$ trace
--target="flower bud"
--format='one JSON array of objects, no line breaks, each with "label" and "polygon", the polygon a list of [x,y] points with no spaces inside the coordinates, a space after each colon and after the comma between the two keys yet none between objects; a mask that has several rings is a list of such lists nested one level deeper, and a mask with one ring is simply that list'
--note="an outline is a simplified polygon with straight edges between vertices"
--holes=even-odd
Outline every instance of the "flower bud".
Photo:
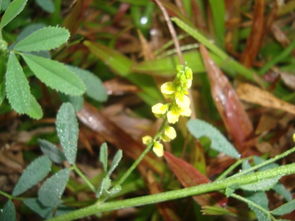
[{"label": "flower bud", "polygon": [[164,154],[163,144],[159,143],[161,142],[156,141],[154,144],[153,148],[153,152],[159,157],[162,157]]},{"label": "flower bud", "polygon": [[147,145],[151,144],[152,140],[153,140],[151,136],[145,136],[143,137],[142,138],[142,143],[146,145]]},{"label": "flower bud", "polygon": [[152,111],[155,115],[156,117],[160,117],[166,113],[168,109],[168,105],[166,104],[159,103],[152,106]]}]

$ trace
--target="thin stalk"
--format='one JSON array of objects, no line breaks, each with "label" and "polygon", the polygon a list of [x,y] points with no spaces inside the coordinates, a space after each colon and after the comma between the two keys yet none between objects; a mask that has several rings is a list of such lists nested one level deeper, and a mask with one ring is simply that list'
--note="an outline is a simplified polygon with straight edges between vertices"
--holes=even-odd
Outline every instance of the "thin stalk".
[{"label": "thin stalk", "polygon": [[11,200],[14,198],[13,196],[7,193],[0,190],[0,195],[1,195]]},{"label": "thin stalk", "polygon": [[265,161],[257,165],[245,170],[241,171],[241,172],[234,175],[232,177],[240,176],[242,175],[253,171],[267,165],[276,161],[283,158],[288,155],[294,152],[295,152],[295,147],[292,148],[284,152],[283,153],[276,156],[275,157]]},{"label": "thin stalk", "polygon": [[238,186],[257,182],[263,179],[267,179],[275,177],[279,175],[282,176],[291,174],[295,174],[295,163],[290,164],[262,171],[256,172],[242,176],[232,178],[232,177],[219,181],[186,188],[177,190],[169,191],[161,193],[133,198],[129,199],[111,202],[95,204],[60,216],[49,219],[48,221],[67,221],[76,219],[92,215],[97,213],[132,207],[158,203],[182,198],[221,190],[233,185]]},{"label": "thin stalk", "polygon": [[88,187],[94,192],[96,192],[96,188],[95,187],[90,181],[77,166],[75,163],[72,167],[75,172],[80,176]]}]

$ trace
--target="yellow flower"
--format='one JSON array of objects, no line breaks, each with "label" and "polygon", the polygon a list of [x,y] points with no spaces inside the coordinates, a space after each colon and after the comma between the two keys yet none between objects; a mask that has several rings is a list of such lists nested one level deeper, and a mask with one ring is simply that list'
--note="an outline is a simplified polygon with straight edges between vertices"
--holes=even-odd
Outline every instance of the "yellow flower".
[{"label": "yellow flower", "polygon": [[175,93],[175,88],[173,82],[167,82],[163,84],[162,84],[160,88],[162,93],[164,96],[164,97],[168,98],[169,97],[173,94]]},{"label": "yellow flower", "polygon": [[189,97],[181,93],[177,93],[175,97],[176,103],[181,109],[184,109],[189,108],[190,104],[190,100]]},{"label": "yellow flower", "polygon": [[170,126],[166,126],[164,129],[164,133],[163,134],[162,139],[164,142],[168,142],[176,138],[176,132],[174,128]]},{"label": "yellow flower", "polygon": [[168,109],[168,105],[166,104],[159,103],[152,106],[152,111],[155,115],[156,117],[160,117],[166,113]]},{"label": "yellow flower", "polygon": [[142,138],[142,143],[146,145],[147,145],[151,144],[152,140],[153,140],[151,136],[145,136],[143,137]]},{"label": "yellow flower", "polygon": [[295,132],[293,135],[293,140],[295,143]]},{"label": "yellow flower", "polygon": [[187,79],[188,80],[192,80],[193,78],[193,73],[191,68],[187,67],[185,67],[185,75]]},{"label": "yellow flower", "polygon": [[182,116],[186,116],[187,117],[191,116],[192,111],[191,111],[190,107],[186,107],[186,108],[181,109],[180,114]]},{"label": "yellow flower", "polygon": [[181,113],[178,109],[179,108],[172,108],[169,112],[168,110],[167,117],[168,123],[173,124],[177,122]]},{"label": "yellow flower", "polygon": [[163,146],[160,142],[156,141],[154,144],[153,148],[153,152],[159,157],[162,157],[164,154],[164,150]]}]

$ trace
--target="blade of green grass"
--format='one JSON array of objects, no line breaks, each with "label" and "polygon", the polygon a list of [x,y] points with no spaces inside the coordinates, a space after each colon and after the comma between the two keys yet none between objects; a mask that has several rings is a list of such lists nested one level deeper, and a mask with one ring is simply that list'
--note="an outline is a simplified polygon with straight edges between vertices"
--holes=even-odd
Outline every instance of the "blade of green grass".
[{"label": "blade of green grass", "polygon": [[224,44],[225,28],[225,8],[224,1],[222,0],[209,0],[210,6],[212,12],[213,20],[214,30],[216,37],[217,43],[219,47],[224,48]]}]

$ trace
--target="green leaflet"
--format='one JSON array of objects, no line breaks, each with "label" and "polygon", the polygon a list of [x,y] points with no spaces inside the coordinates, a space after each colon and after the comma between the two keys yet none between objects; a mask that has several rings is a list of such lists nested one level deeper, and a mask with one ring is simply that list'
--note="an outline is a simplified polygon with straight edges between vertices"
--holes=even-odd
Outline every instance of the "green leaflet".
[{"label": "green leaflet", "polygon": [[39,119],[43,116],[42,110],[40,106],[37,102],[35,98],[31,94],[29,84],[26,78],[22,68],[14,53],[10,53],[7,65],[5,87],[8,100],[12,108],[17,112],[21,114],[26,114],[35,119]]},{"label": "green leaflet", "polygon": [[240,155],[231,143],[214,127],[206,122],[198,119],[193,119],[195,120],[189,120],[187,124],[187,126],[190,132],[194,137],[199,138],[203,136],[208,136],[211,140],[211,144],[212,148],[231,157],[238,158],[240,157]]},{"label": "green leaflet", "polygon": [[29,67],[33,72],[37,78],[41,80],[46,85],[56,90],[64,93],[70,95],[81,95],[85,92],[86,88],[82,80],[78,77],[63,64],[59,62],[38,56],[30,54],[21,54],[25,61]]},{"label": "green leaflet", "polygon": [[107,172],[108,164],[108,147],[106,143],[102,143],[104,144],[101,144],[100,149],[99,160],[102,164],[104,171],[105,172]]},{"label": "green leaflet", "polygon": [[44,154],[48,156],[51,161],[57,163],[61,163],[66,160],[66,159],[63,152],[57,148],[54,144],[46,140],[40,139],[38,139],[38,142],[40,146],[41,150]]},{"label": "green leaflet", "polygon": [[79,132],[77,119],[76,118],[75,111],[73,107],[70,103],[64,103],[60,108],[57,115],[56,120],[56,125],[57,133],[64,151],[65,156],[69,163],[74,164],[76,159],[77,148],[78,132]]},{"label": "green leaflet", "polygon": [[0,29],[2,29],[4,27],[18,15],[24,8],[27,2],[27,0],[13,0],[8,6],[2,17],[0,24]]},{"label": "green leaflet", "polygon": [[43,218],[45,218],[49,217],[52,212],[52,209],[44,206],[39,202],[37,198],[28,198],[24,200],[23,199],[23,203],[28,207],[39,215]]},{"label": "green leaflet", "polygon": [[60,203],[60,200],[62,195],[64,191],[69,178],[70,173],[69,169],[63,169],[56,173],[45,181],[41,187],[38,192],[38,198],[41,203],[45,206],[53,208],[57,207]]},{"label": "green leaflet", "polygon": [[86,94],[91,98],[97,101],[102,102],[106,101],[108,96],[105,88],[102,82],[97,76],[90,72],[86,70],[81,69],[77,67],[71,66],[68,65],[67,67],[76,74],[82,79],[86,86]]},{"label": "green leaflet", "polygon": [[16,212],[15,207],[12,201],[10,200],[8,200],[6,204],[4,206],[2,212],[0,209],[0,220],[3,221],[16,221]]},{"label": "green leaflet", "polygon": [[51,169],[51,162],[47,156],[43,156],[36,159],[32,162],[30,164],[23,172],[17,183],[14,188],[12,195],[17,196],[21,194],[36,184],[44,178],[48,174]]},{"label": "green leaflet", "polygon": [[[253,204],[255,204],[261,207],[267,211],[268,211],[268,199],[265,192],[260,191],[258,192],[252,193],[250,196],[246,197],[249,200],[253,202]],[[259,221],[271,221],[270,216],[269,218],[270,213],[265,213],[261,210],[253,205],[249,203],[248,205],[250,209],[254,212],[258,220]]]},{"label": "green leaflet", "polygon": [[293,200],[288,202],[275,209],[271,211],[272,214],[277,215],[284,215],[290,213],[295,210],[295,199]]},{"label": "green leaflet", "polygon": [[53,0],[35,0],[36,3],[44,10],[49,13],[53,13],[55,9],[54,5],[52,1]]},{"label": "green leaflet", "polygon": [[45,27],[37,30],[29,35],[23,39],[17,42],[14,48],[16,50],[28,52],[39,51],[51,50],[57,48],[63,44],[66,43],[70,36],[70,34],[68,30],[64,28],[60,27],[56,27],[50,26],[49,27]]}]

